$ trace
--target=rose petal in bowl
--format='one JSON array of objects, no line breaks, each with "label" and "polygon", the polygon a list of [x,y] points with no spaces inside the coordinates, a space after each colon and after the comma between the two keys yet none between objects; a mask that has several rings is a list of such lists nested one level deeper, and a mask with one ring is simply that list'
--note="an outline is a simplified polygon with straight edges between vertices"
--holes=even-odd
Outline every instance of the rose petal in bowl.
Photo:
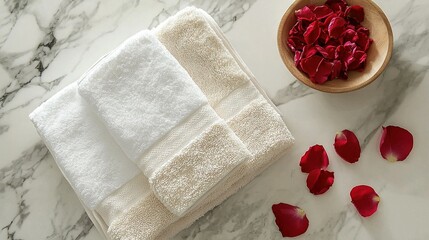
[{"label": "rose petal in bowl", "polygon": [[319,37],[321,33],[321,28],[319,27],[319,23],[316,19],[316,21],[313,21],[307,28],[303,35],[306,43],[309,44],[313,44]]},{"label": "rose petal in bowl", "polygon": [[350,194],[352,202],[358,211],[360,215],[364,217],[368,217],[375,213],[377,211],[379,202],[380,202],[380,198],[379,196],[372,187],[365,185],[358,185],[360,186],[356,186],[351,190]]},{"label": "rose petal in bowl", "polygon": [[310,192],[315,195],[319,195],[324,193],[333,185],[334,181],[334,173],[326,170],[320,169],[315,169],[310,172],[307,178],[307,186]]},{"label": "rose petal in bowl", "polygon": [[275,216],[275,221],[283,237],[295,237],[305,233],[309,225],[309,221],[304,210],[296,206],[284,203],[280,203],[272,205],[272,210]]},{"label": "rose petal in bowl", "polygon": [[391,162],[401,161],[405,160],[411,151],[413,147],[413,135],[407,130],[403,128],[396,126],[388,126],[383,128],[382,136],[380,143],[380,151],[383,158]]}]

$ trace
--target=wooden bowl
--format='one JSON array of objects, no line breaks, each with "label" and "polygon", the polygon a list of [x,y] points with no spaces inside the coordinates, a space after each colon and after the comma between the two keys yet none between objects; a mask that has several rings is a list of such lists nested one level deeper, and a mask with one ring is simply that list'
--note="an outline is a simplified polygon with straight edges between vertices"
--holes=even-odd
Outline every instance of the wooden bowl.
[{"label": "wooden bowl", "polygon": [[309,4],[318,5],[324,4],[327,0],[295,0],[282,17],[278,31],[278,46],[281,57],[285,65],[294,76],[303,83],[312,88],[325,92],[336,93],[347,92],[359,89],[373,82],[383,71],[391,58],[393,45],[393,33],[389,22],[386,16],[380,8],[371,0],[346,0],[349,5],[359,5],[363,7],[365,12],[365,19],[361,24],[370,30],[370,36],[374,41],[367,53],[368,54],[366,67],[363,72],[353,71],[348,72],[349,80],[335,79],[328,81],[323,84],[316,84],[312,82],[306,74],[297,69],[294,63],[294,55],[287,45],[287,40],[289,35],[289,31],[296,22],[295,11]]}]

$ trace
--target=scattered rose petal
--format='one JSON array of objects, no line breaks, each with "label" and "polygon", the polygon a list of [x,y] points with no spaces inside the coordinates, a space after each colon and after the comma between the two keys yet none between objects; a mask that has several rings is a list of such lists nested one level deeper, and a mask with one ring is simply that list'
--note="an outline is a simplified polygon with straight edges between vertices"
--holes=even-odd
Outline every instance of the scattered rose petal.
[{"label": "scattered rose petal", "polygon": [[319,37],[321,33],[321,30],[319,26],[319,22],[318,21],[314,21],[308,26],[306,32],[305,30],[303,37],[304,35],[305,42],[308,44],[313,44]]},{"label": "scattered rose petal", "polygon": [[358,185],[360,186],[356,186],[351,190],[350,194],[352,202],[358,211],[360,215],[364,217],[368,217],[375,213],[377,211],[378,205],[380,201],[380,197],[379,196],[372,187],[364,185]]},{"label": "scattered rose petal", "polygon": [[322,169],[326,168],[329,164],[329,159],[327,154],[323,146],[321,145],[314,145],[309,148],[301,158],[300,164],[301,168],[301,171],[305,173],[310,173],[312,170],[317,169]]},{"label": "scattered rose petal", "polygon": [[334,181],[334,173],[326,170],[320,169],[315,169],[310,172],[307,178],[307,186],[310,192],[314,194],[315,195],[323,194],[324,193],[333,185]]},{"label": "scattered rose petal", "polygon": [[351,18],[357,22],[360,23],[363,21],[364,21],[364,11],[363,7],[362,7],[358,5],[355,5],[348,7],[345,12],[345,15],[350,18]]},{"label": "scattered rose petal", "polygon": [[396,126],[388,126],[383,128],[382,136],[380,143],[380,151],[383,158],[391,162],[401,161],[405,160],[411,151],[413,147],[413,136],[410,132],[403,128]]},{"label": "scattered rose petal", "polygon": [[344,130],[342,131],[337,133],[335,137],[334,147],[338,155],[346,161],[350,163],[353,163],[358,161],[360,156],[361,150],[358,138],[356,136],[352,131],[348,130]]},{"label": "scattered rose petal", "polygon": [[309,225],[309,221],[304,210],[296,206],[291,205],[283,203],[280,203],[272,205],[272,210],[275,216],[275,221],[283,237],[295,237],[305,233]]}]

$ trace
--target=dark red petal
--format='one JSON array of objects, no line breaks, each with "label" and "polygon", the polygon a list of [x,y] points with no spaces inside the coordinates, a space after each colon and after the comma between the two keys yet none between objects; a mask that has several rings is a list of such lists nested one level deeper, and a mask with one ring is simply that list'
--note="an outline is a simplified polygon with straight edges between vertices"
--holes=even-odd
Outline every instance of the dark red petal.
[{"label": "dark red petal", "polygon": [[316,18],[320,20],[321,19],[328,17],[329,15],[333,13],[333,12],[330,8],[325,5],[320,5],[322,6],[318,6],[314,7],[313,12],[316,16]]},{"label": "dark red petal", "polygon": [[316,20],[316,16],[310,8],[306,6],[302,7],[304,8],[295,11],[295,15],[298,20],[302,20],[311,21]]},{"label": "dark red petal", "polygon": [[290,49],[294,52],[298,50],[302,50],[305,45],[298,37],[294,36],[290,36],[287,40],[287,44]]},{"label": "dark red petal", "polygon": [[346,62],[348,66],[348,70],[358,70],[363,69],[367,56],[367,55],[365,52],[358,50],[354,51],[353,50],[351,57],[350,55],[348,59],[346,59]]},{"label": "dark red petal", "polygon": [[331,76],[331,79],[334,79],[339,77],[340,75],[341,70],[342,66],[341,62],[338,60],[334,60],[333,65]]},{"label": "dark red petal", "polygon": [[369,48],[372,42],[372,41],[368,36],[368,35],[363,32],[357,32],[357,34],[358,38],[355,41],[356,43],[362,50],[366,52]]},{"label": "dark red petal", "polygon": [[302,70],[310,76],[314,76],[316,74],[317,68],[319,64],[322,59],[323,58],[317,55],[313,55],[313,56],[307,58],[303,58],[300,63]]},{"label": "dark red petal", "polygon": [[355,30],[351,29],[346,29],[342,34],[340,38],[342,40],[339,42],[344,43],[349,41],[350,42],[355,42],[359,39],[358,34]]},{"label": "dark red petal", "polygon": [[304,38],[306,43],[309,44],[313,44],[319,37],[321,33],[321,29],[320,29],[318,21],[314,21],[309,25],[304,33]]},{"label": "dark red petal", "polygon": [[346,1],[342,0],[327,0],[325,4],[326,5],[331,8],[334,12],[342,12],[346,10],[347,5]]},{"label": "dark red petal", "polygon": [[352,202],[358,211],[360,215],[364,217],[368,217],[375,213],[377,211],[378,205],[380,201],[380,197],[379,196],[372,187],[364,185],[358,185],[360,186],[356,186],[351,190],[350,194]]},{"label": "dark red petal", "polygon": [[309,225],[309,221],[304,210],[296,206],[291,205],[283,203],[280,203],[272,205],[272,210],[276,219],[275,221],[283,237],[295,237],[305,233]]},{"label": "dark red petal", "polygon": [[322,59],[319,64],[316,71],[315,75],[311,76],[310,75],[310,80],[318,84],[322,84],[326,82],[328,79],[332,71],[333,65],[334,64],[330,62],[325,60],[326,59]]},{"label": "dark red petal", "polygon": [[312,194],[317,195],[325,193],[333,184],[334,182],[334,173],[326,170],[320,169],[315,169],[310,172],[307,178],[307,179],[306,183],[309,190]]},{"label": "dark red petal", "polygon": [[295,51],[294,60],[296,68],[297,66],[300,70],[301,53],[300,51]]},{"label": "dark red petal", "polygon": [[358,5],[355,5],[348,7],[345,12],[345,15],[350,18],[354,20],[358,23],[362,23],[360,22],[364,21],[364,8]]},{"label": "dark red petal", "polygon": [[321,45],[316,45],[315,47],[317,50],[324,58],[329,59],[334,59],[335,57],[335,51],[336,47],[331,45],[324,47],[319,46]]},{"label": "dark red petal", "polygon": [[337,38],[343,33],[345,29],[345,26],[347,23],[345,19],[341,17],[333,17],[331,21],[328,26],[328,32],[330,37],[333,38]]},{"label": "dark red petal", "polygon": [[358,138],[356,136],[352,131],[348,130],[344,130],[342,131],[337,133],[335,137],[334,147],[338,155],[346,161],[350,163],[353,163],[358,161],[360,156],[361,150]]},{"label": "dark red petal", "polygon": [[370,33],[369,29],[366,28],[362,26],[358,26],[356,31],[359,32],[366,34],[368,37]]},{"label": "dark red petal", "polygon": [[308,58],[316,54],[317,54],[317,50],[314,46],[310,45],[307,45],[303,47],[302,58]]},{"label": "dark red petal", "polygon": [[383,128],[382,136],[380,143],[380,151],[383,158],[387,160],[392,162],[401,161],[405,160],[411,151],[413,147],[413,136],[410,132],[403,128],[396,126],[388,126]]},{"label": "dark red petal", "polygon": [[314,145],[309,148],[301,158],[300,164],[301,168],[301,172],[308,173],[315,169],[322,169],[326,168],[329,164],[329,159],[327,154],[323,146],[321,145]]}]

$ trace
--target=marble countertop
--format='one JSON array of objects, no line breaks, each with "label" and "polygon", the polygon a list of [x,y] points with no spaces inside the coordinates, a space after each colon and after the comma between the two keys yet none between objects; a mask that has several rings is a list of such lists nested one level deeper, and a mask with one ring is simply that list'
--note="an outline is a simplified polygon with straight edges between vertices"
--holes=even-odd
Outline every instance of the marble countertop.
[{"label": "marble countertop", "polygon": [[[306,234],[295,239],[366,239],[413,239],[429,239],[428,221],[429,217],[429,149],[427,145],[429,114],[427,105],[429,101],[429,20],[427,0],[406,0],[400,1],[376,0],[391,21],[394,34],[394,53],[390,64],[380,78],[366,88],[348,94],[327,94],[310,89],[296,81],[283,65],[276,47],[276,30],[281,17],[292,0],[178,0],[117,1],[113,0],[58,0],[0,1],[0,239],[101,239],[72,190],[61,174],[28,118],[28,114],[42,102],[79,77],[97,59],[137,31],[155,26],[161,21],[190,3],[207,10],[221,26],[229,39],[283,114],[290,129],[296,138],[296,143],[289,153],[243,189],[178,235],[175,239],[281,239],[271,211],[271,204],[282,202],[298,205],[305,209],[310,220],[310,227]],[[330,169],[335,172],[335,184],[325,195],[315,196],[309,193],[305,184],[306,175],[302,174],[298,165],[299,159],[308,147],[316,143],[323,144],[326,148],[331,161]],[[414,134],[415,148],[405,162],[390,163],[382,159],[377,149],[382,125],[398,125],[406,128]],[[332,147],[335,132],[346,128],[355,131],[361,141],[363,150],[360,161],[353,166],[339,159]],[[352,186],[366,183],[377,190],[382,200],[377,213],[368,219],[361,218],[350,202],[349,193]]]}]

